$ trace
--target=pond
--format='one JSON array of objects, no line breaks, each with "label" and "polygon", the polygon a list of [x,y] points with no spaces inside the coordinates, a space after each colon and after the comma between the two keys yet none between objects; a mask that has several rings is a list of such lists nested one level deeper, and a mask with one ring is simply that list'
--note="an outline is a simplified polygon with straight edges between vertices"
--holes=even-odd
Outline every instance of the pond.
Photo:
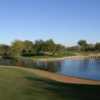
[{"label": "pond", "polygon": [[54,61],[47,61],[49,62],[45,61],[47,62],[39,61],[34,63],[34,65],[38,67],[39,68],[54,72],[55,72],[59,74],[61,74],[67,76],[72,76],[82,78],[96,80],[100,80],[100,59],[84,59],[80,60],[70,60]]},{"label": "pond", "polygon": [[20,60],[16,62],[18,63],[11,61],[13,60],[0,60],[0,64],[3,65],[13,65],[27,67],[36,68],[46,70],[52,72],[53,72],[67,76],[70,76],[82,78],[96,80],[100,80],[100,59],[89,59],[73,60],[69,59],[58,61],[33,61],[32,59],[26,58],[21,58],[23,59],[18,59]]}]

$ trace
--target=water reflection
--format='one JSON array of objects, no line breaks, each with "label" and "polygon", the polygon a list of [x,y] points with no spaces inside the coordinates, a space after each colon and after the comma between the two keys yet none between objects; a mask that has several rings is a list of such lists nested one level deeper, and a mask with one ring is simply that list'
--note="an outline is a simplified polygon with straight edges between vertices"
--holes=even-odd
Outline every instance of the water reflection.
[{"label": "water reflection", "polygon": [[100,59],[91,59],[75,60],[70,60],[54,61],[34,61],[33,63],[33,60],[29,58],[21,58],[13,61],[9,59],[3,60],[5,59],[0,59],[0,64],[3,65],[12,65],[19,66],[28,67],[41,69],[49,71],[54,72],[61,74],[70,76],[74,76],[84,78],[92,79],[96,80],[100,80]]},{"label": "water reflection", "polygon": [[53,72],[57,72],[61,70],[61,62],[59,61],[55,62],[51,61],[52,62],[42,61],[36,61],[38,62],[34,62],[34,64],[36,67],[37,68],[42,69]]},{"label": "water reflection", "polygon": [[39,63],[39,61],[34,63],[34,64],[37,68],[44,69],[48,71],[50,71],[65,75],[74,76],[84,78],[92,79],[96,80],[100,80],[100,59],[84,59],[82,60],[69,60],[57,61],[53,62],[55,61],[48,62],[44,62],[40,61]]},{"label": "water reflection", "polygon": [[[85,72],[89,70],[89,64],[92,62],[88,59],[83,59],[85,60],[80,60],[79,63],[78,68],[81,73],[82,71]],[[80,66],[81,66],[81,67],[80,68]]]}]

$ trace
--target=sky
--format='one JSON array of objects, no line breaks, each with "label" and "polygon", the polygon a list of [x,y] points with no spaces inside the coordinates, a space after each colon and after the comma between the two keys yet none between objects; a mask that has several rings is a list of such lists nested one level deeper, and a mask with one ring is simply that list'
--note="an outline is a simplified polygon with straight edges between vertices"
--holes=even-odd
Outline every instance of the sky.
[{"label": "sky", "polygon": [[100,0],[0,0],[0,43],[4,43],[9,44],[13,41],[17,39],[24,40],[29,40],[34,41],[38,39],[44,39],[42,40],[52,39],[50,38],[54,39],[55,42],[60,43],[61,43],[67,46],[76,44],[78,40],[83,39],[88,40],[86,41],[94,43],[96,42],[100,42]]}]

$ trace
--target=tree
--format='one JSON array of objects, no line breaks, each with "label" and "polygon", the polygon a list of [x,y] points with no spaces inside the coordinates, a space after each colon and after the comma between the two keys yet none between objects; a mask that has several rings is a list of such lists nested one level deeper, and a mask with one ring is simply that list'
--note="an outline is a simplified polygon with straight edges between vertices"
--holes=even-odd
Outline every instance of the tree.
[{"label": "tree", "polygon": [[42,40],[36,40],[34,45],[35,49],[34,47],[35,51],[35,52],[37,55],[41,55],[44,50],[44,48],[45,44],[44,46],[45,42]]},{"label": "tree", "polygon": [[22,51],[24,48],[24,42],[19,40],[14,40],[16,41],[12,42],[11,49],[13,57],[14,56],[20,56]]},{"label": "tree", "polygon": [[33,54],[33,49],[34,45],[32,41],[26,40],[24,41],[16,40],[12,43],[11,47],[11,51],[12,49],[13,56],[32,56]]},{"label": "tree", "polygon": [[67,50],[70,51],[79,51],[79,46],[70,46],[72,47],[67,47]]},{"label": "tree", "polygon": [[80,40],[78,43],[78,44],[80,48],[80,50],[85,51],[86,50],[88,45],[86,41],[87,40]]},{"label": "tree", "polygon": [[95,49],[96,51],[100,51],[100,43],[99,42],[95,44]]},{"label": "tree", "polygon": [[24,47],[23,45],[23,49],[21,53],[22,56],[32,56],[34,53],[34,48],[33,50],[34,47],[33,42],[28,40],[25,40],[23,43]]},{"label": "tree", "polygon": [[46,41],[46,48],[48,52],[53,52],[55,49],[56,45],[52,39],[50,39]]},{"label": "tree", "polygon": [[28,49],[29,50],[33,49],[33,42],[28,40],[26,40],[22,43],[24,43],[24,49]]},{"label": "tree", "polygon": [[86,51],[94,51],[95,49],[93,44],[87,44],[86,49]]},{"label": "tree", "polygon": [[86,46],[87,44],[86,40],[80,40],[78,43],[79,46]]},{"label": "tree", "polygon": [[10,46],[3,44],[1,45],[0,46],[0,56],[3,58],[10,58],[11,56],[11,50]]},{"label": "tree", "polygon": [[55,55],[55,54],[58,50],[59,48],[59,50],[64,49],[64,46],[63,46],[59,44],[59,45],[55,43],[52,39],[48,39],[50,40],[42,41],[44,40],[39,40],[35,42],[34,47],[36,51],[36,54],[41,55]]}]

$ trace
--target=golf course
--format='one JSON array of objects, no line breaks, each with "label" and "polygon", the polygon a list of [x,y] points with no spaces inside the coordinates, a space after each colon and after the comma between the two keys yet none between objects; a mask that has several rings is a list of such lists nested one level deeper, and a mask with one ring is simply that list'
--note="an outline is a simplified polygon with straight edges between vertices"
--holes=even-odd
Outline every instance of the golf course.
[{"label": "golf course", "polygon": [[0,0],[0,100],[100,100],[100,0]]},{"label": "golf course", "polygon": [[[38,69],[36,73],[34,69],[16,67],[0,66],[0,100],[85,100],[86,97],[87,99],[88,100],[100,100],[99,92],[100,88],[100,85],[92,85],[68,83],[59,82],[36,74],[38,71]],[[39,73],[41,72],[40,70]],[[50,77],[50,74],[49,75]]]}]

